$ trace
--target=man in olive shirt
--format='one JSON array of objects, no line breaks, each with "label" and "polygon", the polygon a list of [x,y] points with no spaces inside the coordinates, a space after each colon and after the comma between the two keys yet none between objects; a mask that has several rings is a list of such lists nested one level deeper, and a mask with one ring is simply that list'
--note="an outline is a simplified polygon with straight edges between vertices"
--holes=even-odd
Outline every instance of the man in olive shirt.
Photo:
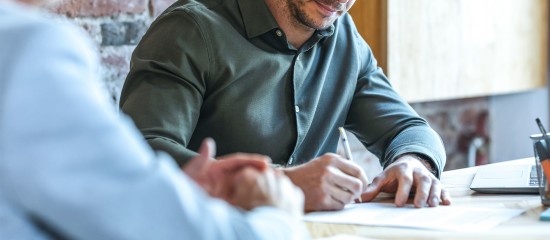
[{"label": "man in olive shirt", "polygon": [[[152,147],[169,153],[182,165],[195,155],[202,138],[212,137],[218,142],[220,154],[235,152],[255,152],[270,156],[274,163],[284,166],[284,171],[305,193],[307,211],[341,209],[347,203],[360,196],[365,201],[372,200],[380,191],[396,193],[395,205],[404,206],[411,192],[415,192],[414,203],[416,207],[450,204],[450,198],[437,178],[445,165],[445,151],[440,138],[392,88],[347,12],[356,0],[180,0],[166,10],[152,25],[137,47],[132,57],[131,68],[122,92],[120,105],[123,111],[131,116]],[[338,145],[338,126],[343,126],[355,135],[373,153],[378,156],[385,170],[369,184],[363,171],[353,163],[333,153]]]}]

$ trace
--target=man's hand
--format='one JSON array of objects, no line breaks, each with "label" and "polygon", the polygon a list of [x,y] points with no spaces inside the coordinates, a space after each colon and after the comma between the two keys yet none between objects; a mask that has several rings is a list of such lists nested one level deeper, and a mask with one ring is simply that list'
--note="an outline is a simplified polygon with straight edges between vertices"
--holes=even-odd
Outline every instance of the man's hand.
[{"label": "man's hand", "polygon": [[213,197],[225,199],[234,191],[235,185],[233,179],[237,173],[246,168],[252,168],[258,171],[263,171],[268,168],[268,165],[271,161],[269,157],[257,154],[236,153],[221,157],[219,157],[217,161],[213,159],[215,152],[215,142],[211,139],[207,138],[202,143],[199,151],[199,155],[191,160],[184,166],[183,171],[189,176]]},{"label": "man's hand", "polygon": [[367,189],[362,196],[363,201],[369,201],[375,198],[379,192],[395,193],[395,202],[396,206],[401,207],[405,205],[410,193],[414,193],[414,206],[418,208],[424,207],[426,204],[431,207],[435,207],[440,204],[445,205],[450,205],[451,201],[450,196],[440,182],[427,168],[420,160],[410,155],[404,155],[388,166],[385,170],[373,179],[372,183],[368,185]]},{"label": "man's hand", "polygon": [[205,139],[202,144],[198,156],[194,158],[182,169],[207,192],[212,196],[223,199],[235,206],[248,210],[261,206],[274,206],[296,217],[303,215],[304,196],[301,190],[292,184],[290,180],[282,173],[268,168],[269,158],[263,155],[238,153],[219,157],[217,161],[213,159],[215,152],[215,144],[213,140],[209,139]]},{"label": "man's hand", "polygon": [[331,210],[340,210],[348,203],[359,197],[366,187],[368,182],[365,174],[361,168],[353,162],[345,159],[335,154],[326,154],[300,166],[288,168],[283,170],[293,183],[300,187],[304,193],[305,197],[305,211]]},{"label": "man's hand", "polygon": [[252,168],[245,168],[236,175],[234,179],[233,185],[237,186],[229,197],[227,201],[233,205],[238,206],[244,209],[249,210],[259,206],[274,206],[286,212],[295,217],[299,217],[303,215],[304,196],[301,190],[297,187],[280,171],[269,169],[261,172]]}]

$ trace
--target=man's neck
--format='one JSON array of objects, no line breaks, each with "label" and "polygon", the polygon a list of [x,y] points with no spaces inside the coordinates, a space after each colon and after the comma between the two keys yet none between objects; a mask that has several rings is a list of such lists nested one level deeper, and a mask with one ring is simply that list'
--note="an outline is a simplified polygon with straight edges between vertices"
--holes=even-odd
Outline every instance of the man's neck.
[{"label": "man's neck", "polygon": [[310,28],[299,23],[291,14],[288,7],[287,3],[283,0],[265,0],[266,3],[280,27],[285,34],[289,43],[297,49],[298,49],[312,36],[315,31],[315,29]]}]

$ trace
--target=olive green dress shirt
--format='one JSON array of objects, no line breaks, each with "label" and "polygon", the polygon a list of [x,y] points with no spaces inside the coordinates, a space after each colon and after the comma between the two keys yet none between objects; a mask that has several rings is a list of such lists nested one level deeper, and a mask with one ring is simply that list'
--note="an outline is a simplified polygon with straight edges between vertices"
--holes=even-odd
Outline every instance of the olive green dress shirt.
[{"label": "olive green dress shirt", "polygon": [[239,152],[261,153],[270,156],[275,164],[288,166],[301,164],[328,152],[335,152],[339,139],[338,127],[343,126],[352,133],[373,153],[379,157],[383,166],[389,164],[398,156],[405,153],[417,153],[430,161],[439,174],[445,164],[445,151],[440,137],[394,90],[376,61],[368,45],[359,34],[349,14],[344,14],[328,29],[316,31],[310,39],[298,49],[289,44],[286,37],[263,0],[180,0],[166,10],[151,26],[134,51],[131,61],[131,68],[122,91],[120,105],[122,111],[130,115],[153,149],[169,152],[180,164],[185,164],[195,153],[204,137],[212,137],[218,144],[218,155]]}]

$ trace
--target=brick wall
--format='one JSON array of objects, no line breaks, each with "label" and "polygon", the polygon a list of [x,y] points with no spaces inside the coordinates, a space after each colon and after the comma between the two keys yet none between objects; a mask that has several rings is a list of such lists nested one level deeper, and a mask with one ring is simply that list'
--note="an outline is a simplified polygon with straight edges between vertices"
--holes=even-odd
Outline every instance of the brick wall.
[{"label": "brick wall", "polygon": [[96,45],[98,53],[101,59],[101,75],[106,88],[111,94],[113,100],[116,104],[123,83],[129,68],[129,62],[131,54],[138,42],[145,32],[152,21],[165,9],[176,0],[63,0],[54,6],[51,6],[48,10],[60,17],[75,23],[88,32],[90,37]]}]

